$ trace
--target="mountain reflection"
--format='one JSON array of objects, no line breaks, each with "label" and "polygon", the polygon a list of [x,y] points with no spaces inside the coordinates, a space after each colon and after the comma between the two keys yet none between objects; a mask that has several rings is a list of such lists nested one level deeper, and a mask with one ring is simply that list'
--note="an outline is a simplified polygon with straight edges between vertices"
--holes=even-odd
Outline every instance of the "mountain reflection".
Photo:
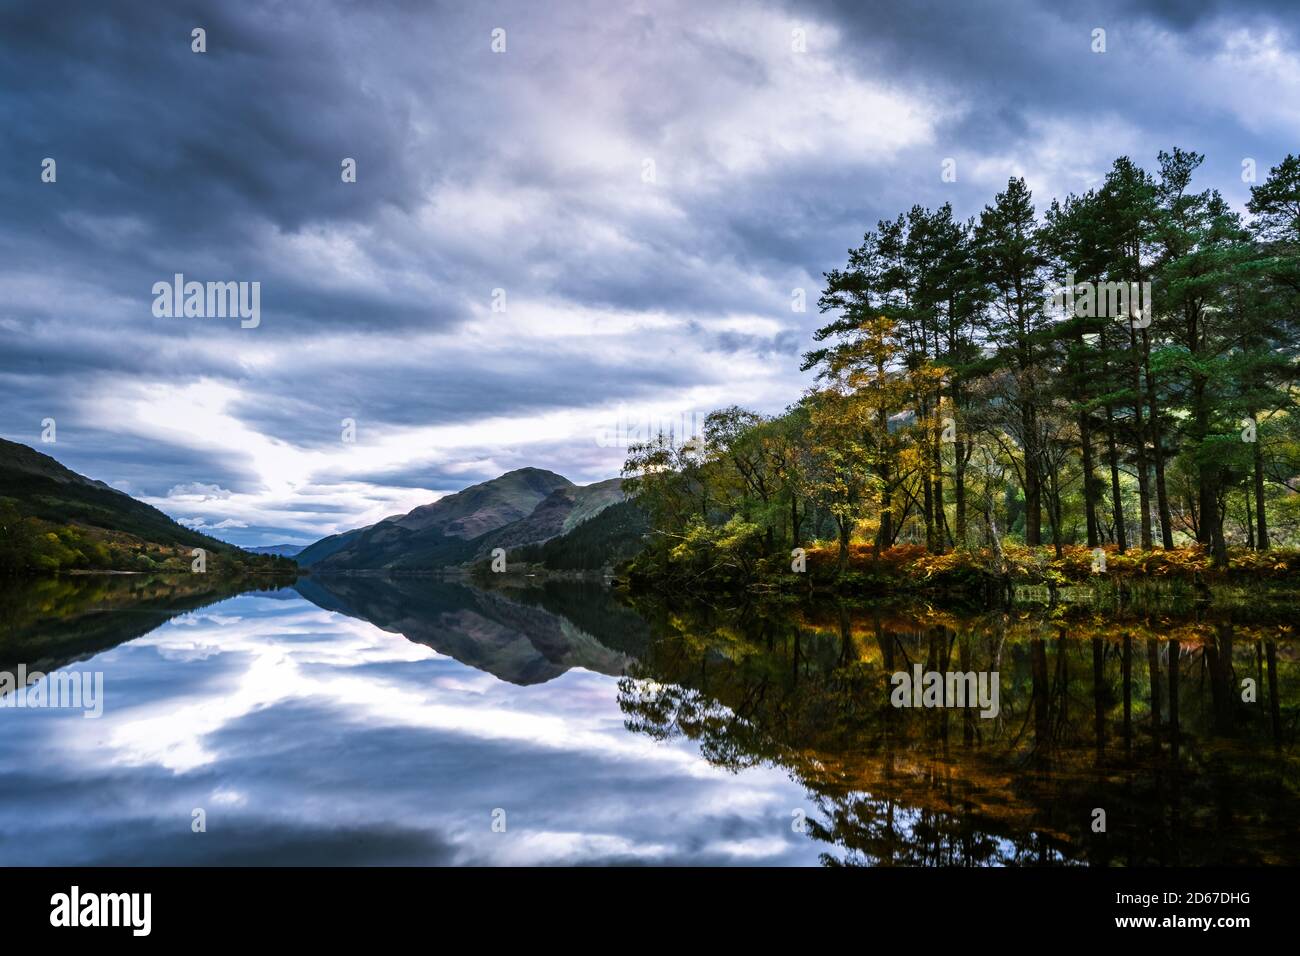
[{"label": "mountain reflection", "polygon": [[[364,620],[510,683],[526,686],[547,682],[576,667],[615,677],[624,673],[631,659],[623,649],[635,645],[636,634],[646,630],[638,615],[616,603],[605,589],[594,586],[544,587],[514,590],[485,590],[462,584],[420,577],[334,576],[302,577],[294,587],[301,595],[322,608]],[[614,635],[614,639],[604,643],[596,635]]]}]

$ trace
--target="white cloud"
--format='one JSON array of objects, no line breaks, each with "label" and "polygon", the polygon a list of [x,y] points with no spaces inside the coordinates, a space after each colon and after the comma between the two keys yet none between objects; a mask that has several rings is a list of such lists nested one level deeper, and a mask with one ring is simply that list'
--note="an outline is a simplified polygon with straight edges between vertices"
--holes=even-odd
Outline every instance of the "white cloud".
[{"label": "white cloud", "polygon": [[194,482],[174,486],[167,492],[167,499],[179,502],[184,501],[206,501],[227,499],[231,497],[232,493],[216,484],[207,484]]}]

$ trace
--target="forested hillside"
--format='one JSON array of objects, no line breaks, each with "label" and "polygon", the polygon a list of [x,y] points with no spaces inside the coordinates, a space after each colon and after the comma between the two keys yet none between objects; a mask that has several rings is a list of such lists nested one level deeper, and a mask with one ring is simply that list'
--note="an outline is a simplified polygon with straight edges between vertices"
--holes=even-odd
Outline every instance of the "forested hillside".
[{"label": "forested hillside", "polygon": [[269,555],[255,555],[180,525],[161,511],[107,485],[75,473],[52,458],[26,446],[0,439],[0,574],[78,570],[191,571],[193,548],[207,552],[206,564],[210,570],[293,570],[296,566],[291,559]]}]

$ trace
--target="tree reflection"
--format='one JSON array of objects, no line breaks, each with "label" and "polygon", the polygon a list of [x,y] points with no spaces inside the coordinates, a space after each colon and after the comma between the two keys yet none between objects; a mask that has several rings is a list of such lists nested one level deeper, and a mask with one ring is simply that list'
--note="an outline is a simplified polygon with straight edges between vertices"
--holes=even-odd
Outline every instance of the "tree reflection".
[{"label": "tree reflection", "polygon": [[[1284,625],[1229,616],[1117,616],[1088,610],[957,614],[930,609],[840,606],[820,615],[805,609],[644,608],[656,637],[619,686],[628,728],[661,739],[682,735],[697,742],[707,759],[732,771],[759,764],[785,768],[806,789],[815,808],[807,832],[828,846],[821,859],[828,865],[964,866],[1050,864],[1256,864],[1300,861],[1295,796],[1300,779],[1295,752],[1296,653]],[[889,675],[920,663],[925,671],[996,671],[1000,680],[1000,713],[982,719],[976,707],[894,708],[889,701]],[[1255,677],[1257,699],[1243,700],[1245,677]],[[1105,810],[1105,832],[1093,832],[1095,809]],[[1135,650],[1146,647],[1147,667],[1134,666]]]}]

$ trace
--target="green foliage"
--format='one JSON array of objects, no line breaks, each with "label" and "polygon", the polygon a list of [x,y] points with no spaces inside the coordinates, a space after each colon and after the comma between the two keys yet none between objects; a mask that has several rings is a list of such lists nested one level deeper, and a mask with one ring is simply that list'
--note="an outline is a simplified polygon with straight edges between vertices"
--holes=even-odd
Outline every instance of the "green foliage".
[{"label": "green foliage", "polygon": [[[1012,548],[1052,546],[1045,560],[1062,563],[1071,549],[1106,547],[1118,555],[1200,549],[1215,570],[1225,570],[1236,551],[1300,545],[1300,420],[1296,376],[1300,362],[1300,158],[1288,156],[1253,190],[1246,222],[1214,191],[1193,186],[1202,155],[1177,148],[1159,154],[1154,172],[1120,156],[1098,189],[1052,201],[1040,218],[1024,181],[1013,178],[974,221],[956,222],[949,207],[911,210],[870,230],[842,268],[829,270],[819,305],[827,317],[803,363],[818,383],[783,415],[769,417],[733,406],[708,415],[703,441],[677,444],[667,435],[632,449],[625,466],[629,491],[651,519],[650,547],[634,564],[633,577],[676,581],[735,578],[743,567],[785,576],[791,549],[835,539],[837,575],[865,587],[871,574],[855,561],[858,544],[869,544],[872,561],[898,545],[918,546],[928,555],[980,550],[993,568],[1006,569]],[[733,542],[726,528],[756,528]],[[1066,309],[1067,290],[1087,306]]]}]

